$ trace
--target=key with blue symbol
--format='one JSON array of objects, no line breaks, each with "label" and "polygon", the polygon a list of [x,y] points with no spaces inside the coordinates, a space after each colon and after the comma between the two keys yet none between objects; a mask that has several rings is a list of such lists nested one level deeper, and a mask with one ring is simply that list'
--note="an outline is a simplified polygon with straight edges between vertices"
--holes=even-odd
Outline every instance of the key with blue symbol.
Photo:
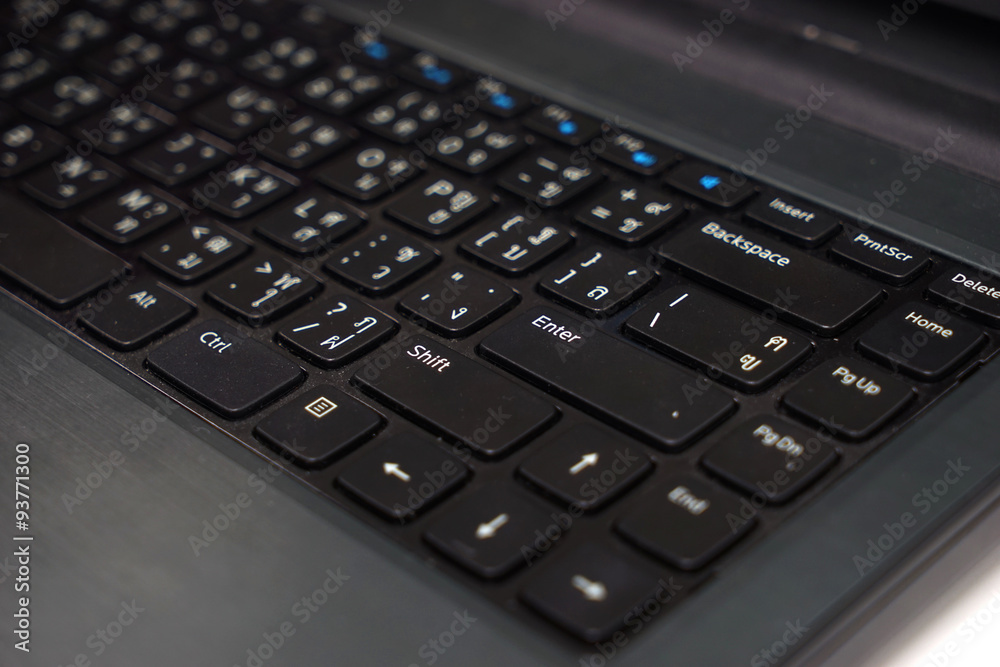
[{"label": "key with blue symbol", "polygon": [[527,116],[524,121],[526,127],[531,130],[537,132],[562,143],[574,146],[578,146],[585,143],[598,135],[601,129],[601,122],[596,118],[571,111],[556,104],[549,104],[538,109]]},{"label": "key with blue symbol", "polygon": [[661,172],[676,161],[677,157],[676,151],[662,144],[625,132],[620,128],[606,122],[602,127],[602,135],[607,141],[607,146],[604,151],[600,152],[600,157],[612,163],[636,173],[647,175],[653,175]]},{"label": "key with blue symbol", "polygon": [[755,186],[742,173],[732,172],[701,161],[690,160],[682,163],[667,174],[666,184],[687,193],[709,204],[724,208],[730,208],[738,205],[755,193]]},{"label": "key with blue symbol", "polygon": [[465,80],[464,74],[458,66],[439,59],[435,56],[426,52],[419,52],[400,67],[399,72],[401,76],[407,80],[436,92],[445,92],[450,91]]},{"label": "key with blue symbol", "polygon": [[483,76],[476,82],[474,92],[475,97],[480,103],[480,108],[490,114],[504,118],[510,118],[520,114],[533,105],[530,94],[520,89],[515,88],[495,79],[491,76]]}]

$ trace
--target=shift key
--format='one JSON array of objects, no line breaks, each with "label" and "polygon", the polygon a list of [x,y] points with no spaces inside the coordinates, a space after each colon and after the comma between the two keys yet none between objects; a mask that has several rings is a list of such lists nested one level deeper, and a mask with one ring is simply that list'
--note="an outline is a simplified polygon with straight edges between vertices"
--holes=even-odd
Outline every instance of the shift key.
[{"label": "shift key", "polygon": [[736,407],[734,399],[704,378],[684,370],[598,330],[592,324],[544,307],[538,307],[494,332],[479,345],[481,355],[591,414],[666,451],[678,450],[728,416]]},{"label": "shift key", "polygon": [[549,425],[558,415],[556,408],[498,373],[426,337],[418,335],[400,343],[399,353],[386,364],[381,362],[387,355],[377,355],[354,374],[352,382],[374,398],[412,419],[434,433],[465,446],[485,457],[501,456],[526,441]]}]

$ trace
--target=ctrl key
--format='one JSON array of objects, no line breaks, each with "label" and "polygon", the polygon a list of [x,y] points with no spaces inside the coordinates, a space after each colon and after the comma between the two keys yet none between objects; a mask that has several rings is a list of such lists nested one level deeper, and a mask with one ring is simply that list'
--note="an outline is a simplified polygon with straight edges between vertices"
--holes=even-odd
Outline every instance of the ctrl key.
[{"label": "ctrl key", "polygon": [[163,344],[148,355],[146,363],[152,371],[197,401],[222,416],[233,419],[246,416],[290,390],[305,378],[305,373],[300,367],[264,345],[242,335],[232,327],[219,320],[207,320]]}]

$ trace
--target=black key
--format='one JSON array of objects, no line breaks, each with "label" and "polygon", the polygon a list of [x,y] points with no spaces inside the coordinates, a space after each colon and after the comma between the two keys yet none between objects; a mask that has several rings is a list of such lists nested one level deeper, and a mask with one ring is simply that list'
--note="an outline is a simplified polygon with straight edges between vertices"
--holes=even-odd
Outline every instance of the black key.
[{"label": "black key", "polygon": [[56,69],[48,57],[34,50],[27,48],[22,44],[18,47],[4,53],[0,58],[0,98],[7,99],[17,98],[25,91],[50,79],[56,75]]},{"label": "black key", "polygon": [[525,148],[526,144],[523,137],[518,133],[509,131],[493,121],[487,120],[483,115],[472,115],[455,127],[451,124],[442,130],[445,134],[439,140],[435,134],[436,145],[430,156],[447,165],[470,174],[477,174],[490,170],[511,158]]},{"label": "black key", "polygon": [[534,105],[530,93],[497,80],[490,76],[482,76],[476,81],[474,92],[476,99],[480,101],[480,109],[501,118],[511,118],[520,114]]},{"label": "black key", "polygon": [[323,368],[334,368],[345,364],[363,355],[395,334],[399,328],[395,320],[378,310],[349,296],[342,295],[311,308],[291,319],[277,333],[277,340],[298,355]]},{"label": "black key", "polygon": [[769,192],[752,204],[745,213],[746,217],[779,233],[788,240],[806,247],[817,247],[840,232],[840,223],[835,216],[803,200],[775,192]]},{"label": "black key", "polygon": [[162,44],[135,33],[130,33],[114,44],[100,49],[86,60],[87,69],[101,77],[120,85],[125,85],[146,74],[155,72],[158,65],[164,61],[166,50]]},{"label": "black key", "polygon": [[715,222],[707,219],[688,226],[660,246],[659,253],[666,261],[681,270],[754,306],[773,309],[784,319],[824,336],[833,336],[857,321],[883,299],[883,291],[865,280],[792,247],[728,221]]},{"label": "black key", "polygon": [[75,74],[61,78],[20,98],[20,105],[25,114],[53,126],[59,126],[72,122],[102,109],[108,102],[108,96],[94,83]]},{"label": "black key", "polygon": [[489,223],[480,224],[475,232],[465,237],[460,247],[465,252],[491,265],[500,271],[509,275],[517,275],[534,269],[553,257],[571,244],[573,236],[561,226],[551,224],[543,218],[529,219],[522,214],[493,216]]},{"label": "black key", "polygon": [[58,22],[51,28],[40,35],[41,39],[49,50],[65,58],[77,58],[106,41],[112,33],[112,26],[109,21],[86,10],[77,10],[59,17]]},{"label": "black key", "polygon": [[608,314],[616,311],[639,296],[653,285],[657,278],[654,271],[624,255],[608,249],[598,250],[592,247],[583,250],[553,268],[538,284],[539,290],[547,296],[586,314]]},{"label": "black key", "polygon": [[625,333],[660,351],[693,365],[713,379],[719,379],[748,392],[757,392],[772,384],[805,359],[813,351],[813,343],[803,336],[775,323],[773,316],[768,318],[736,305],[703,289],[683,285],[670,288],[631,317],[623,327]]},{"label": "black key", "polygon": [[231,169],[212,174],[210,178],[194,188],[191,193],[193,205],[199,210],[209,208],[225,216],[239,219],[252,215],[290,194],[295,190],[295,186],[264,161],[248,164],[239,164]]},{"label": "black key", "polygon": [[742,175],[700,161],[688,160],[671,170],[667,175],[667,184],[710,204],[725,208],[729,208],[739,205],[754,193],[754,186]]},{"label": "black key", "polygon": [[386,214],[401,221],[419,231],[432,236],[446,235],[464,226],[489,209],[494,203],[489,192],[481,188],[438,173],[431,172],[409,192],[398,198],[386,208]]},{"label": "black key", "polygon": [[315,48],[290,36],[284,36],[275,40],[268,45],[257,49],[247,54],[238,61],[238,70],[247,77],[265,85],[277,88],[282,88],[300,79],[310,72],[323,64]]},{"label": "black key", "polygon": [[766,499],[768,503],[780,504],[786,502],[809,486],[837,462],[840,454],[830,445],[831,435],[809,430],[773,415],[761,415],[743,422],[722,436],[719,442],[711,447],[700,461],[705,468],[749,494]]},{"label": "black key", "polygon": [[249,246],[230,232],[222,228],[215,222],[205,219],[200,219],[172,232],[144,251],[141,258],[179,282],[186,283],[197,281],[218,270],[240,257],[249,250]]},{"label": "black key", "polygon": [[601,129],[601,123],[597,118],[575,112],[553,103],[539,108],[524,118],[524,123],[527,128],[560,142],[573,146],[578,146],[598,135]]},{"label": "black key", "polygon": [[830,250],[831,256],[875,278],[894,285],[903,285],[913,280],[931,265],[930,257],[926,252],[912,245],[895,240],[871,230],[862,230],[855,228],[849,228],[835,242]]},{"label": "black key", "polygon": [[228,12],[219,16],[219,20],[209,23],[202,23],[186,30],[182,44],[183,48],[197,56],[222,63],[232,62],[234,58],[259,45],[263,38],[263,28],[259,22],[235,12]]},{"label": "black key", "polygon": [[80,123],[74,131],[77,136],[97,150],[107,155],[116,155],[126,152],[146,143],[169,130],[174,120],[172,116],[153,107],[130,104],[120,104],[104,114],[99,114]]},{"label": "black key", "polygon": [[805,376],[783,396],[782,400],[785,407],[804,419],[821,424],[842,437],[858,440],[868,437],[904,408],[917,394],[913,388],[865,362],[842,357],[826,362]]},{"label": "black key", "polygon": [[614,138],[607,141],[607,146],[604,151],[599,153],[601,158],[636,173],[646,175],[653,175],[662,171],[668,166],[675,161],[675,152],[662,144],[624,132],[619,128],[605,123],[601,126],[606,137],[613,134]]},{"label": "black key", "polygon": [[248,86],[240,86],[198,107],[194,112],[192,118],[195,123],[211,132],[233,141],[239,140],[264,127],[274,119],[286,126],[289,121],[290,107],[256,88]]},{"label": "black key", "polygon": [[366,142],[360,146],[347,151],[317,173],[316,178],[319,182],[343,194],[362,201],[373,200],[395,190],[419,174],[423,164],[415,164],[408,161],[402,150],[389,148],[376,144]]},{"label": "black key", "polygon": [[382,427],[384,421],[381,415],[367,406],[330,385],[320,385],[301,394],[272,413],[258,424],[254,432],[258,438],[282,454],[292,458],[298,465],[308,468],[322,467],[368,440]]},{"label": "black key", "polygon": [[632,487],[652,470],[652,464],[640,445],[603,427],[581,424],[563,433],[520,465],[519,474],[546,493],[573,507],[589,512],[600,509]]},{"label": "black key", "polygon": [[220,141],[209,135],[198,132],[184,132],[175,133],[163,140],[154,143],[138,151],[130,160],[130,165],[140,172],[166,186],[173,186],[195,178],[224,163],[231,157],[226,151],[227,147]]},{"label": "black key", "polygon": [[609,187],[600,195],[581,208],[576,214],[575,220],[615,240],[630,244],[643,242],[662,232],[670,222],[683,215],[685,209],[679,201],[659,191],[645,187],[622,183],[616,183]]},{"label": "black key", "polygon": [[220,69],[192,58],[183,58],[171,66],[162,68],[168,73],[158,86],[151,90],[149,96],[152,102],[171,111],[178,111],[186,109],[220,91],[228,83],[228,79]]},{"label": "black key", "polygon": [[[332,155],[347,146],[352,140],[348,130],[343,126],[317,113],[300,113],[282,132],[273,133],[265,127],[257,138],[261,146],[261,153],[266,157],[285,166],[298,169],[310,166]],[[264,141],[268,136],[271,141]]]},{"label": "black key", "polygon": [[398,143],[407,143],[427,135],[430,131],[444,122],[444,113],[446,106],[444,102],[423,91],[408,87],[395,91],[378,105],[372,108],[360,118],[362,126],[385,138]]},{"label": "black key", "polygon": [[179,37],[180,32],[195,21],[202,20],[207,13],[208,4],[195,0],[144,0],[133,6],[129,14],[129,18],[133,24],[144,31],[155,35],[159,38]]},{"label": "black key", "polygon": [[554,407],[491,370],[424,336],[415,336],[399,343],[401,354],[386,367],[371,361],[356,372],[351,381],[368,393],[432,431],[487,457],[504,455],[533,437],[555,419],[558,413]]},{"label": "black key", "polygon": [[657,610],[668,604],[681,592],[683,585],[671,577],[663,578],[657,570],[638,557],[621,549],[614,549],[598,544],[588,544],[577,548],[549,563],[522,590],[521,599],[540,614],[580,639],[591,643],[609,639],[626,625],[636,632],[635,624],[643,622],[654,603]]},{"label": "black key", "polygon": [[274,255],[258,256],[252,263],[245,263],[221,276],[206,287],[205,297],[222,310],[254,326],[259,326],[278,318],[301,305],[320,289],[319,283],[300,268]]},{"label": "black key", "polygon": [[396,289],[436,263],[439,257],[435,250],[400,232],[375,230],[343,246],[339,252],[326,262],[324,266],[327,270],[364,291],[373,294],[384,293]]},{"label": "black key", "polygon": [[296,88],[295,96],[300,100],[315,107],[320,110],[340,116],[349,114],[373,101],[385,93],[389,88],[384,76],[366,68],[348,64],[331,68],[320,74],[310,78]]},{"label": "black key", "polygon": [[464,78],[460,69],[456,65],[441,60],[436,56],[430,53],[422,51],[413,55],[410,59],[398,66],[399,74],[408,81],[437,92],[448,92],[463,82]]},{"label": "black key", "polygon": [[114,279],[120,279],[130,268],[128,264],[30,204],[4,191],[0,193],[0,240],[0,271],[57,308],[69,307]]},{"label": "black key", "polygon": [[888,365],[895,371],[902,372],[919,380],[928,381],[938,380],[955,370],[960,363],[986,342],[986,336],[983,331],[949,312],[926,303],[913,301],[905,304],[881,320],[860,338],[857,345],[862,352]]},{"label": "black key", "polygon": [[153,188],[144,188],[136,187],[104,199],[85,209],[80,218],[80,223],[106,240],[120,244],[130,243],[146,236],[181,217],[181,210],[167,199],[164,194]]},{"label": "black key", "polygon": [[631,542],[674,566],[684,570],[700,569],[744,536],[756,524],[752,514],[748,515],[738,497],[694,475],[684,474],[670,477],[632,506],[632,510],[617,522],[616,529]]},{"label": "black key", "polygon": [[598,330],[592,325],[549,308],[538,307],[496,330],[479,344],[480,354],[597,417],[666,451],[678,450],[729,415],[736,407],[733,399],[703,378],[699,378]]},{"label": "black key", "polygon": [[185,321],[195,313],[195,307],[189,301],[163,285],[150,279],[138,279],[129,283],[127,289],[112,296],[110,303],[87,303],[80,310],[78,318],[81,324],[110,345],[121,350],[133,350],[141,347]]},{"label": "black key", "polygon": [[43,125],[29,122],[20,124],[7,128],[0,139],[0,176],[5,178],[17,175],[56,158],[65,148],[66,138]]},{"label": "black key", "polygon": [[345,43],[340,50],[347,63],[358,63],[378,67],[386,67],[413,53],[412,49],[392,41],[383,39],[378,35],[372,36],[360,31],[356,31],[352,43]]},{"label": "black key", "polygon": [[1000,327],[1000,280],[996,275],[970,268],[951,266],[942,273],[928,288],[929,297],[952,308],[963,315],[974,318],[994,327]]},{"label": "black key", "polygon": [[402,433],[366,453],[347,467],[336,481],[354,496],[382,515],[403,522],[411,520],[457,490],[470,477],[469,469],[456,457],[429,440],[411,433]]},{"label": "black key", "polygon": [[218,320],[207,320],[196,325],[152,351],[146,360],[149,368],[186,394],[218,414],[231,419],[243,417],[255,411],[289,391],[304,379],[306,373],[295,364],[265,345],[243,336],[233,328]]},{"label": "black key", "polygon": [[117,186],[121,181],[118,170],[109,163],[99,158],[86,158],[73,154],[60,161],[53,162],[51,169],[38,170],[30,174],[21,181],[20,186],[23,191],[45,204],[54,208],[63,209],[74,206]]},{"label": "black key", "polygon": [[560,534],[570,526],[560,523],[559,514],[548,512],[544,506],[513,494],[506,485],[495,484],[477,490],[452,505],[449,512],[430,525],[424,534],[426,541],[462,566],[483,578],[496,579],[528,564],[524,551],[532,550],[537,538],[536,531],[544,531],[554,524]]},{"label": "black key", "polygon": [[603,179],[603,175],[591,166],[581,167],[574,165],[575,160],[566,152],[553,150],[545,150],[520,160],[502,174],[498,182],[500,186],[535,203],[544,208],[558,206],[592,188]]},{"label": "black key", "polygon": [[316,190],[304,193],[281,204],[259,218],[260,222],[255,229],[256,233],[288,251],[302,255],[314,254],[322,250],[329,250],[335,242],[358,229],[362,224],[361,218],[341,201],[323,191]]},{"label": "black key", "polygon": [[459,337],[468,335],[482,327],[516,304],[519,298],[516,292],[497,279],[474,270],[454,266],[440,281],[428,282],[411,292],[399,302],[399,309],[423,326],[445,337]]}]

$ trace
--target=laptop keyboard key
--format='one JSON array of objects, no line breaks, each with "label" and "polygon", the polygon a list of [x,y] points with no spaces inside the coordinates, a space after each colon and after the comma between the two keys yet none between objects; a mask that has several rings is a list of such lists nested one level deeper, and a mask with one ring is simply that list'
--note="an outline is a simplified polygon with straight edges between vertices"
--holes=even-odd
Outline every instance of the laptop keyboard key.
[{"label": "laptop keyboard key", "polygon": [[525,148],[526,144],[523,137],[518,133],[509,131],[495,122],[478,113],[465,120],[456,128],[449,124],[444,136],[438,139],[431,157],[451,167],[470,174],[478,174],[490,170],[511,158]]},{"label": "laptop keyboard key", "polygon": [[182,214],[181,210],[156,189],[135,187],[118,195],[105,198],[86,209],[81,215],[80,223],[105,239],[117,244],[131,243],[160,229],[179,218]]},{"label": "laptop keyboard key", "polygon": [[928,296],[938,302],[942,303],[964,315],[981,321],[995,328],[1000,327],[1000,279],[995,274],[990,274],[971,268],[950,266],[936,279],[928,287]]},{"label": "laptop keyboard key", "polygon": [[298,267],[274,255],[263,255],[219,277],[206,288],[205,297],[223,311],[248,323],[252,326],[261,326],[282,316],[301,305],[320,289],[319,283]]},{"label": "laptop keyboard key", "polygon": [[408,81],[437,92],[447,92],[464,82],[463,72],[458,66],[444,61],[432,54],[423,51],[415,54],[405,62],[400,64],[398,69],[400,76]]},{"label": "laptop keyboard key", "polygon": [[476,81],[474,92],[476,99],[481,100],[480,109],[500,118],[511,118],[520,114],[533,106],[532,96],[526,91],[519,89],[497,80],[490,76],[482,76]]},{"label": "laptop keyboard key", "polygon": [[225,150],[221,142],[213,137],[197,132],[177,132],[161,141],[155,142],[137,151],[130,160],[130,165],[135,169],[165,186],[173,186],[195,178],[224,163],[231,157]]},{"label": "laptop keyboard key", "polygon": [[528,129],[565,144],[572,146],[578,146],[597,136],[601,129],[601,123],[597,118],[569,110],[557,104],[549,104],[535,110],[524,118],[524,124]]},{"label": "laptop keyboard key", "polygon": [[435,548],[478,576],[489,579],[497,579],[529,564],[524,551],[532,549],[537,539],[536,530],[544,533],[549,526],[554,525],[562,532],[570,527],[558,522],[559,513],[550,512],[542,505],[513,494],[506,485],[494,484],[465,495],[452,505],[449,512],[430,525],[424,534],[424,539]]},{"label": "laptop keyboard key", "polygon": [[422,166],[408,161],[402,150],[390,148],[377,144],[366,142],[357,147],[350,149],[316,173],[316,178],[320,183],[350,197],[363,201],[374,200],[396,190],[421,172]]},{"label": "laptop keyboard key", "polygon": [[842,437],[857,440],[868,437],[904,408],[917,394],[912,387],[865,362],[842,357],[826,362],[806,375],[783,396],[782,401],[786,408],[806,420],[818,423]]},{"label": "laptop keyboard key", "polygon": [[339,252],[325,263],[323,268],[365,292],[372,294],[386,293],[398,288],[430,267],[440,259],[437,251],[401,232],[375,230],[358,238],[342,247]]},{"label": "laptop keyboard key", "polygon": [[590,166],[580,167],[575,164],[573,159],[567,152],[547,149],[520,160],[501,174],[498,184],[502,187],[535,203],[544,208],[559,206],[597,185],[604,177],[596,168]]},{"label": "laptop keyboard key", "polygon": [[736,407],[735,401],[705,378],[695,376],[596,329],[591,322],[584,322],[549,308],[537,307],[493,332],[480,343],[479,350],[483,356],[544,389],[574,404],[582,410],[666,451],[677,451],[728,416]]},{"label": "laptop keyboard key", "polygon": [[634,624],[642,623],[654,601],[658,610],[672,601],[683,586],[672,577],[663,578],[658,570],[636,555],[597,544],[585,544],[550,562],[523,588],[520,597],[529,607],[583,641],[598,642],[609,639],[617,631],[628,625],[635,632]]},{"label": "laptop keyboard key", "polygon": [[214,174],[191,191],[191,199],[194,206],[200,210],[209,208],[226,217],[241,219],[254,214],[295,191],[295,186],[268,164],[261,162],[249,164],[240,164],[234,168]]},{"label": "laptop keyboard key", "polygon": [[201,219],[175,230],[155,244],[147,248],[142,255],[143,259],[178,282],[187,283],[199,280],[220,269],[241,256],[249,250],[249,246],[213,221]]},{"label": "laptop keyboard key", "polygon": [[629,244],[636,244],[647,240],[663,231],[669,223],[683,215],[685,209],[676,198],[672,198],[659,191],[646,187],[623,183],[615,183],[607,188],[602,194],[581,208],[575,216],[577,221],[615,240]]},{"label": "laptop keyboard key", "polygon": [[468,467],[457,457],[449,453],[432,441],[412,433],[402,433],[366,452],[346,468],[337,479],[338,484],[368,506],[387,518],[405,522],[422,513],[456,491],[471,476]]},{"label": "laptop keyboard key", "polygon": [[676,152],[660,143],[622,132],[620,128],[604,123],[601,128],[606,136],[610,135],[614,138],[607,139],[607,148],[599,154],[601,158],[636,173],[644,175],[654,175],[662,171],[676,160]]},{"label": "laptop keyboard key", "polygon": [[754,186],[741,175],[701,161],[690,160],[683,162],[668,173],[666,180],[667,184],[712,205],[724,208],[736,207],[754,194]]},{"label": "laptop keyboard key", "polygon": [[127,289],[115,294],[107,304],[86,303],[81,309],[78,318],[81,324],[110,345],[120,350],[133,350],[143,346],[182,323],[195,313],[195,307],[187,300],[163,285],[150,279],[139,278],[128,284]]},{"label": "laptop keyboard key", "polygon": [[656,282],[656,273],[645,266],[615,251],[593,247],[578,252],[571,258],[554,267],[538,284],[539,290],[548,297],[586,314],[608,314],[618,310],[651,287]]},{"label": "laptop keyboard key", "polygon": [[451,338],[469,335],[513,306],[519,298],[517,293],[498,279],[475,270],[456,266],[439,282],[428,282],[411,292],[399,302],[399,309],[421,325],[440,335]]},{"label": "laptop keyboard key", "polygon": [[883,319],[860,338],[858,346],[862,352],[888,365],[894,370],[899,371],[924,382],[937,380],[954,371],[959,364],[986,342],[986,336],[982,330],[945,310],[939,310],[927,303],[914,301],[905,304]]},{"label": "laptop keyboard key", "polygon": [[150,369],[186,394],[218,414],[231,419],[244,417],[289,391],[304,379],[305,371],[269,347],[242,335],[232,327],[218,320],[206,320],[159,346],[148,355],[147,362]]},{"label": "laptop keyboard key", "polygon": [[799,199],[771,191],[755,201],[746,211],[746,217],[773,230],[792,242],[807,247],[815,247],[830,239],[840,231],[840,224],[835,216]]},{"label": "laptop keyboard key", "polygon": [[341,201],[323,191],[317,190],[305,192],[272,209],[258,218],[260,222],[255,229],[256,233],[289,252],[301,255],[307,255],[331,249],[335,242],[360,228],[362,224],[361,218]]},{"label": "laptop keyboard key", "polygon": [[75,75],[63,77],[21,97],[20,102],[21,108],[27,116],[57,127],[77,120],[102,109],[109,103],[109,98],[96,83]]},{"label": "laptop keyboard key", "polygon": [[283,455],[291,458],[300,466],[308,468],[322,467],[368,440],[385,422],[380,414],[331,385],[320,385],[301,394],[273,412],[258,424],[254,432],[257,437]]},{"label": "laptop keyboard key", "polygon": [[830,250],[832,257],[877,279],[893,285],[907,284],[931,266],[930,256],[924,251],[914,246],[895,240],[871,230],[862,230],[855,228],[848,228],[834,243]]},{"label": "laptop keyboard key", "polygon": [[520,475],[547,494],[570,506],[587,512],[600,509],[632,487],[652,470],[652,464],[640,445],[603,427],[581,424],[563,433],[525,461],[519,468]]},{"label": "laptop keyboard key", "polygon": [[439,236],[451,233],[467,224],[490,208],[494,203],[490,193],[479,187],[432,172],[419,184],[387,207],[386,214],[428,235]]},{"label": "laptop keyboard key", "polygon": [[232,141],[237,141],[264,127],[274,118],[287,124],[287,102],[284,108],[279,101],[254,87],[240,86],[204,104],[194,111],[192,119],[195,123],[209,131]]},{"label": "laptop keyboard key", "polygon": [[293,37],[284,36],[242,57],[237,64],[240,72],[245,76],[259,83],[275,88],[282,88],[300,79],[313,69],[322,66],[322,61],[315,48],[307,44],[301,43]]},{"label": "laptop keyboard key", "polygon": [[[261,152],[265,157],[289,168],[300,169],[308,167],[336,153],[348,145],[352,140],[351,132],[342,125],[317,113],[298,113],[293,121],[286,126],[283,131],[271,134],[272,139],[268,142],[261,141]],[[267,128],[260,133],[271,132]]]},{"label": "laptop keyboard key", "polygon": [[616,522],[617,531],[631,542],[677,568],[685,570],[696,570],[703,567],[747,534],[756,525],[752,515],[748,518],[739,497],[694,475],[684,474],[670,477],[632,506],[632,510]]},{"label": "laptop keyboard key", "polygon": [[401,144],[410,142],[427,135],[430,131],[444,122],[444,114],[447,104],[425,92],[411,87],[396,90],[361,117],[361,125],[372,132],[384,138]]},{"label": "laptop keyboard key", "polygon": [[68,139],[40,124],[29,122],[7,127],[0,138],[0,177],[7,178],[18,175],[44,163],[51,161],[64,151]]},{"label": "laptop keyboard key", "polygon": [[47,205],[59,209],[69,208],[92,198],[116,186],[122,182],[117,168],[99,158],[87,159],[75,154],[60,161],[53,162],[50,169],[41,169],[27,175],[20,184],[23,191]]},{"label": "laptop keyboard key", "polygon": [[160,106],[175,112],[184,110],[207,99],[224,88],[228,80],[221,69],[192,58],[183,58],[171,66],[163,67],[167,74],[162,82],[149,93],[150,101]]},{"label": "laptop keyboard key", "polygon": [[747,392],[758,392],[772,384],[804,360],[813,350],[813,343],[803,336],[777,324],[773,321],[700,288],[681,285],[670,288],[628,319],[622,329],[626,334],[664,353],[696,366],[699,370]]},{"label": "laptop keyboard key", "polygon": [[711,447],[701,460],[702,466],[749,495],[765,498],[769,503],[782,504],[800,493],[834,465],[840,457],[835,448],[829,444],[830,435],[812,431],[775,416],[762,415],[743,422],[720,438],[719,442]]},{"label": "laptop keyboard key", "polygon": [[351,380],[368,393],[434,432],[485,457],[500,457],[533,437],[555,419],[558,414],[556,408],[488,368],[428,338],[417,335],[399,343],[400,354],[386,366],[377,364],[374,360],[361,367]]},{"label": "laptop keyboard key", "polygon": [[883,290],[837,266],[812,257],[797,249],[731,222],[704,219],[695,224],[687,226],[660,246],[659,255],[679,270],[761,308],[773,308],[784,319],[823,336],[834,336],[862,317],[884,298]]},{"label": "laptop keyboard key", "polygon": [[520,214],[503,214],[491,218],[490,223],[479,224],[475,232],[466,236],[460,247],[465,252],[487,263],[507,275],[517,275],[535,269],[571,244],[573,238],[569,232],[560,226],[551,224],[543,218],[529,219]]},{"label": "laptop keyboard key", "polygon": [[0,241],[0,271],[23,285],[36,295],[58,308],[69,307],[114,279],[119,279],[131,268],[125,262],[34,206],[7,192],[0,192]]},{"label": "laptop keyboard key", "polygon": [[335,368],[355,359],[383,342],[397,332],[399,328],[395,320],[378,310],[351,297],[343,295],[315,306],[291,319],[279,330],[277,337],[280,342],[298,355],[323,368]]}]

